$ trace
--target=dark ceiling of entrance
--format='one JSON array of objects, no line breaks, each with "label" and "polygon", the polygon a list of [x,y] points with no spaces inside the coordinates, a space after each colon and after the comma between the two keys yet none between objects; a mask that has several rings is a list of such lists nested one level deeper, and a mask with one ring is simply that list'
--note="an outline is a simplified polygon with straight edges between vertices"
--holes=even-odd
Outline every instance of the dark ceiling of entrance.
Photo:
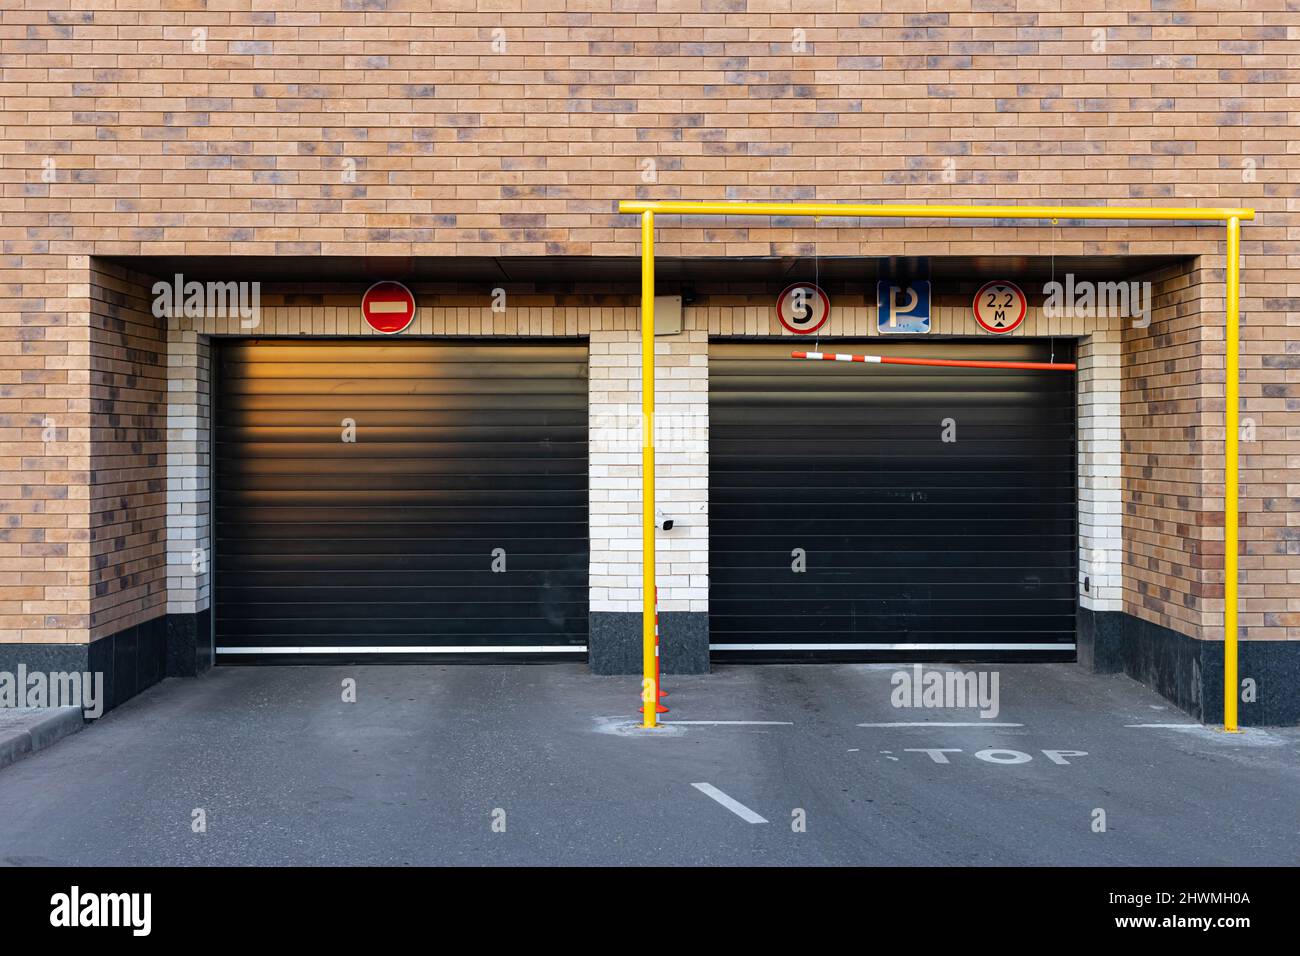
[{"label": "dark ceiling of entrance", "polygon": [[[155,277],[170,277],[178,273],[195,280],[256,280],[274,285],[288,283],[371,283],[383,279],[467,286],[488,285],[561,292],[606,291],[635,292],[639,287],[640,260],[634,257],[410,257],[134,257],[115,260],[126,266]],[[656,285],[661,294],[697,291],[777,289],[792,281],[820,281],[827,290],[839,290],[883,278],[928,279],[954,289],[998,278],[1038,282],[1072,273],[1076,280],[1114,281],[1142,275],[1182,260],[1172,256],[1038,257],[988,256],[957,256],[926,258],[775,257],[755,258],[656,258]]]}]

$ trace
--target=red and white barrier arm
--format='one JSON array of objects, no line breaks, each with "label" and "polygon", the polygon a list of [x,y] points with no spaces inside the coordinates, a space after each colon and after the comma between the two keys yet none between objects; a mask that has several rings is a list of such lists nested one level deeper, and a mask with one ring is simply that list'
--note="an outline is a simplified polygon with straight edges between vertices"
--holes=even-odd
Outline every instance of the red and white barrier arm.
[{"label": "red and white barrier arm", "polygon": [[979,360],[933,359],[872,355],[856,355],[844,353],[830,353],[794,351],[791,358],[799,359],[918,366],[1033,370],[1076,371],[1076,363],[1055,363]]}]

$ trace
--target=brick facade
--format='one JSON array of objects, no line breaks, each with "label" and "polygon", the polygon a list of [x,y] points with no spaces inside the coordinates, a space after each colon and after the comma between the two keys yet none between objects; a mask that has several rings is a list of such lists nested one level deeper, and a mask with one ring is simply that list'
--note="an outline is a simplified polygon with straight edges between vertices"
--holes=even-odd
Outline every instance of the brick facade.
[{"label": "brick facade", "polygon": [[91,609],[90,523],[91,519],[92,417],[90,390],[91,346],[91,279],[88,256],[8,254],[4,258],[0,391],[0,510],[4,517],[0,539],[0,643],[74,643],[88,640]]},{"label": "brick facade", "polygon": [[[1126,544],[1125,611],[1181,633],[1221,638],[1223,602],[1223,335],[1211,323],[1223,309],[1222,275],[1206,276],[1189,267],[1172,269],[1157,278],[1155,311],[1150,329],[1126,329],[1123,350],[1123,469],[1125,496],[1124,537]],[[1243,604],[1239,621],[1244,628],[1259,627],[1263,620]],[[1243,523],[1242,540],[1250,539],[1249,520]]]},{"label": "brick facade", "polygon": [[166,486],[167,340],[162,324],[151,315],[149,290],[143,277],[93,259],[90,305],[90,377],[91,447],[89,556],[91,563],[90,639],[94,640],[159,616],[166,612],[167,588],[166,574],[167,504]]},{"label": "brick facade", "polygon": [[[0,642],[79,643],[160,612],[203,607],[208,581],[188,570],[206,521],[203,336],[149,317],[141,279],[113,256],[611,256],[637,253],[635,219],[615,213],[619,198],[1254,206],[1260,214],[1243,228],[1242,412],[1252,432],[1242,444],[1242,636],[1300,640],[1300,562],[1294,541],[1297,434],[1294,330],[1300,315],[1295,247],[1299,158],[1292,118],[1299,51],[1294,0],[1096,0],[1019,6],[1009,0],[771,3],[737,0],[531,0],[502,4],[378,0],[275,4],[93,3],[78,6],[33,0],[0,12],[0,624]],[[1187,262],[1158,278],[1158,311],[1149,329],[1060,329],[1083,337],[1081,382],[1097,382],[1081,418],[1081,473],[1095,477],[1094,517],[1080,541],[1102,603],[1153,623],[1195,637],[1217,638],[1222,601],[1222,227],[1149,223],[800,222],[662,219],[656,248],[660,256],[1014,256],[1181,255]],[[619,307],[515,301],[507,318],[484,309],[480,293],[440,304],[435,333],[591,335],[592,374],[613,379],[635,336],[635,297]],[[694,408],[706,335],[773,332],[768,302],[719,299],[665,351],[666,404]],[[682,608],[697,607],[694,567],[707,555],[707,530],[670,547],[669,577],[683,552]],[[337,335],[355,325],[352,292],[311,311],[304,332]],[[616,561],[601,601],[628,602],[631,564]],[[1111,562],[1117,509],[1122,511],[1123,561]],[[700,449],[688,443],[674,467],[698,469]],[[869,316],[847,302],[842,335]],[[291,306],[266,303],[269,327]]]}]

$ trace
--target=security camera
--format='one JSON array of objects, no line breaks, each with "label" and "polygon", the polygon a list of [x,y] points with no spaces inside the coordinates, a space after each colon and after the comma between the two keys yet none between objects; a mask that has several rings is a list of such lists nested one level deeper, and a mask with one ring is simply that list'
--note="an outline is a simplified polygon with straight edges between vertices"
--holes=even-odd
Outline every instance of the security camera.
[{"label": "security camera", "polygon": [[656,509],[656,521],[659,527],[664,531],[671,531],[674,526],[674,519],[665,515],[662,510]]}]

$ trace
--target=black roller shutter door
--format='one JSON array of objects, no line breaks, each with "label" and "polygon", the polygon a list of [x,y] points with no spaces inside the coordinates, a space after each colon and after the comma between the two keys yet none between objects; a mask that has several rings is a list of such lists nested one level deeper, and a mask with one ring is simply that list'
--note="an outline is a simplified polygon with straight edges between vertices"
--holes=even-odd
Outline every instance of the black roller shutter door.
[{"label": "black roller shutter door", "polygon": [[[806,344],[714,342],[710,348],[710,631],[717,659],[948,660],[1073,659],[1077,564],[1075,381],[1074,373],[905,367],[791,360],[790,350]],[[821,343],[824,351],[1017,360],[1072,360],[1072,343],[1019,340],[888,342]],[[945,419],[952,420],[956,441],[943,442]],[[796,549],[803,549],[807,570],[795,573]]]},{"label": "black roller shutter door", "polygon": [[[587,352],[584,342],[471,342],[270,339],[226,341],[218,348],[215,424],[215,622],[217,651],[223,661],[394,656],[438,659],[560,656],[582,660],[588,631]],[[342,441],[346,418],[355,422],[355,442]],[[493,572],[494,554],[506,563],[504,572]]]}]

